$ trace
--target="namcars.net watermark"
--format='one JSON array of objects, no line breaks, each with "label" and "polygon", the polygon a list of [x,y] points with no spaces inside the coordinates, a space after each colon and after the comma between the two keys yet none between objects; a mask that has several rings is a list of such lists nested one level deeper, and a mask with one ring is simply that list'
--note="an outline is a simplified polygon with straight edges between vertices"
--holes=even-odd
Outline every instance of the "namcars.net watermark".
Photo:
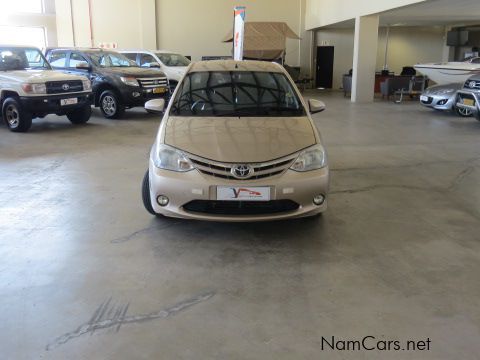
[{"label": "namcars.net watermark", "polygon": [[334,336],[326,337],[321,337],[321,350],[326,351],[406,351],[431,351],[431,339],[427,338],[422,340],[415,340],[411,339],[407,340],[390,340],[382,339],[369,335],[359,339],[350,339],[338,338]]}]

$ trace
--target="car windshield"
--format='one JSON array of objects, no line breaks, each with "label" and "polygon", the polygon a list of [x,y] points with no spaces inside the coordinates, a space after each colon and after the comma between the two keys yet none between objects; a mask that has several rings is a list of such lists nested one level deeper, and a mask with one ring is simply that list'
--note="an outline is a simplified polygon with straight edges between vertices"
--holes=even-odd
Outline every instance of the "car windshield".
[{"label": "car windshield", "polygon": [[42,54],[38,49],[32,48],[16,48],[0,47],[0,70],[25,70],[42,69],[44,70],[51,69],[48,63]]},{"label": "car windshield", "polygon": [[248,117],[279,116],[302,116],[306,114],[302,104],[287,77],[283,73],[269,72],[231,71],[215,71],[213,72],[195,72],[187,74],[178,91],[172,105],[171,114],[178,116],[244,116]]},{"label": "car windshield", "polygon": [[102,67],[137,67],[136,63],[125,56],[119,53],[113,52],[100,51],[96,52],[91,52],[87,53],[95,65]]},{"label": "car windshield", "polygon": [[190,64],[190,60],[183,56],[184,55],[177,54],[161,53],[157,53],[156,55],[165,66],[174,67],[183,66],[187,66]]}]

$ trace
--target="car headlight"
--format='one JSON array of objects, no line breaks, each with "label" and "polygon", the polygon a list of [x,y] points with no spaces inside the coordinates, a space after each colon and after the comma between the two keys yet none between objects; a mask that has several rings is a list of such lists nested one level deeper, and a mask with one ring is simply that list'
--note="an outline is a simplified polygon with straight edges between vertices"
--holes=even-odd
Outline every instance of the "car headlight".
[{"label": "car headlight", "polygon": [[44,84],[36,84],[24,83],[23,85],[22,83],[22,88],[26,93],[35,94],[46,94],[46,85]]},{"label": "car headlight", "polygon": [[82,80],[83,88],[84,91],[90,91],[92,89],[90,80],[86,79],[87,80]]},{"label": "car headlight", "polygon": [[310,171],[320,169],[327,166],[327,161],[326,154],[324,149],[321,145],[317,145],[307,149],[300,153],[300,154],[290,168],[290,169],[295,171],[302,172]]},{"label": "car headlight", "polygon": [[189,159],[185,155],[184,153],[177,149],[170,146],[164,144],[160,144],[154,152],[153,156],[154,164],[157,168],[179,172],[185,172],[193,170],[194,168]]},{"label": "car headlight", "polygon": [[121,81],[125,84],[131,86],[139,86],[139,84],[136,78],[134,77],[120,77]]}]

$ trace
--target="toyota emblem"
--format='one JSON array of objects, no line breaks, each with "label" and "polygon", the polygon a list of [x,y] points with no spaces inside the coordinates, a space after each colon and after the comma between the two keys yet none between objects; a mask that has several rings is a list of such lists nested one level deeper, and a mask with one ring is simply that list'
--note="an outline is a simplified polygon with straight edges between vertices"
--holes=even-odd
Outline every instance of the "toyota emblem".
[{"label": "toyota emblem", "polygon": [[62,88],[64,91],[68,91],[70,87],[70,85],[68,84],[64,84],[63,83]]},{"label": "toyota emblem", "polygon": [[232,175],[236,178],[243,179],[250,177],[253,172],[252,166],[244,164],[240,164],[242,165],[234,165],[231,170]]},{"label": "toyota emblem", "polygon": [[470,81],[469,84],[470,89],[471,88],[475,88],[476,86],[476,81]]}]

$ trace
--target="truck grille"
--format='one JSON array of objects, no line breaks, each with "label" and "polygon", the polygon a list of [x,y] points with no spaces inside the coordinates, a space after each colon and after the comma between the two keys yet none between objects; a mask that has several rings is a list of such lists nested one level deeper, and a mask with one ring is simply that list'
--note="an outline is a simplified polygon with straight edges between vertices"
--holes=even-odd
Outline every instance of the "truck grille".
[{"label": "truck grille", "polygon": [[257,201],[226,201],[204,200],[193,200],[183,206],[183,208],[187,211],[195,213],[199,213],[219,215],[264,215],[275,214],[293,211],[299,209],[299,204],[291,200],[285,200]]},{"label": "truck grille", "polygon": [[475,89],[480,90],[480,81],[472,80],[467,80],[464,85],[464,88],[469,89]]},{"label": "truck grille", "polygon": [[168,87],[168,81],[166,77],[160,77],[156,78],[136,78],[139,82],[141,87],[146,88]]},{"label": "truck grille", "polygon": [[[281,174],[289,168],[297,158],[297,154],[276,160],[264,163],[239,164],[237,163],[226,163],[216,162],[189,154],[187,156],[195,168],[203,174],[219,178],[231,180],[256,180],[270,177]],[[246,178],[241,178],[233,175],[232,170],[235,166],[245,165],[251,168],[250,173]]]},{"label": "truck grille", "polygon": [[46,88],[47,94],[53,94],[66,93],[79,92],[83,91],[83,84],[81,80],[70,80],[68,81],[54,81],[46,82]]}]

